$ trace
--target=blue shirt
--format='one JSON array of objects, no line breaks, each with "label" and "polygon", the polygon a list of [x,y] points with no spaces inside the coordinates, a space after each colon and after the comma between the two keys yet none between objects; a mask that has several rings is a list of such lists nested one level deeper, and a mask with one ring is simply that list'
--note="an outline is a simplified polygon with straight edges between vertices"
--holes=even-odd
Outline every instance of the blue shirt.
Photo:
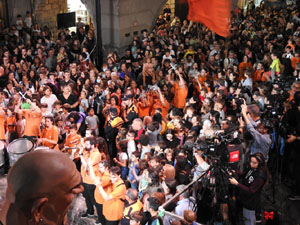
[{"label": "blue shirt", "polygon": [[252,124],[250,123],[251,124],[247,124],[247,129],[251,134],[254,140],[250,148],[250,153],[253,154],[257,152],[259,152],[263,154],[266,162],[268,161],[268,156],[269,150],[272,144],[272,140],[269,134],[262,134],[256,130]]}]

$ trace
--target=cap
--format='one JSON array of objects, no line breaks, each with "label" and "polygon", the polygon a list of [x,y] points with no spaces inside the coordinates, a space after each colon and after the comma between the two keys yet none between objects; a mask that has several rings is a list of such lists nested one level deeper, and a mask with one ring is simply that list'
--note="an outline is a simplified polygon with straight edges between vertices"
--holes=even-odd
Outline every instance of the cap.
[{"label": "cap", "polygon": [[121,99],[124,101],[128,100],[133,98],[133,95],[129,95],[131,94],[127,95],[123,95],[125,96]]}]

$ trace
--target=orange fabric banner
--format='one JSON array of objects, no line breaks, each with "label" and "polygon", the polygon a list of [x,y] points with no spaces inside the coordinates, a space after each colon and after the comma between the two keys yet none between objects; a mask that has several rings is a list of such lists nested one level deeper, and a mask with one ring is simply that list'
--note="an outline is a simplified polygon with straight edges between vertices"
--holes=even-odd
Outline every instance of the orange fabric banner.
[{"label": "orange fabric banner", "polygon": [[226,37],[229,35],[229,24],[231,12],[231,0],[188,0],[189,10],[188,16],[188,20],[195,22],[200,22],[207,27],[221,36]]}]

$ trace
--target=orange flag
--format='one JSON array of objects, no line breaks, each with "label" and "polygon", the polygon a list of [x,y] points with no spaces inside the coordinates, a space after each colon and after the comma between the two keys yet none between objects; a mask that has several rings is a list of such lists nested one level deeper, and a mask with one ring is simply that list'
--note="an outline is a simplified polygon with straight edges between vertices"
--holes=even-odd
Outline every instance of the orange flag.
[{"label": "orange flag", "polygon": [[188,0],[189,10],[188,16],[188,20],[195,22],[200,22],[219,35],[225,37],[229,36],[229,26],[231,6],[231,0]]}]

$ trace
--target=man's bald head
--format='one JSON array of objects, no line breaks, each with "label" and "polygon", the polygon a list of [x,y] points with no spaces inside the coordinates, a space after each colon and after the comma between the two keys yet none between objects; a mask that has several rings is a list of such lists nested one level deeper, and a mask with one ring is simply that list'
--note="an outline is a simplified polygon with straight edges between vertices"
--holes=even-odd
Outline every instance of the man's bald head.
[{"label": "man's bald head", "polygon": [[126,194],[130,201],[131,200],[133,202],[138,200],[138,191],[134,188],[129,188],[126,192]]},{"label": "man's bald head", "polygon": [[10,202],[21,201],[25,200],[29,198],[36,197],[40,196],[40,194],[44,194],[51,193],[54,187],[60,186],[64,186],[65,180],[67,178],[71,179],[74,174],[74,170],[75,166],[73,162],[64,154],[56,151],[50,150],[43,150],[31,152],[25,155],[16,162],[9,172],[7,179],[9,191],[7,194],[8,199]]},{"label": "man's bald head", "polygon": [[83,191],[83,188],[80,174],[77,170],[75,165],[65,154],[52,150],[41,150],[28,153],[19,159],[10,170],[7,179],[7,187],[5,204],[0,213],[0,218],[4,225],[35,224],[39,224],[42,220],[42,224],[59,225],[63,224],[64,218],[75,196]]}]

